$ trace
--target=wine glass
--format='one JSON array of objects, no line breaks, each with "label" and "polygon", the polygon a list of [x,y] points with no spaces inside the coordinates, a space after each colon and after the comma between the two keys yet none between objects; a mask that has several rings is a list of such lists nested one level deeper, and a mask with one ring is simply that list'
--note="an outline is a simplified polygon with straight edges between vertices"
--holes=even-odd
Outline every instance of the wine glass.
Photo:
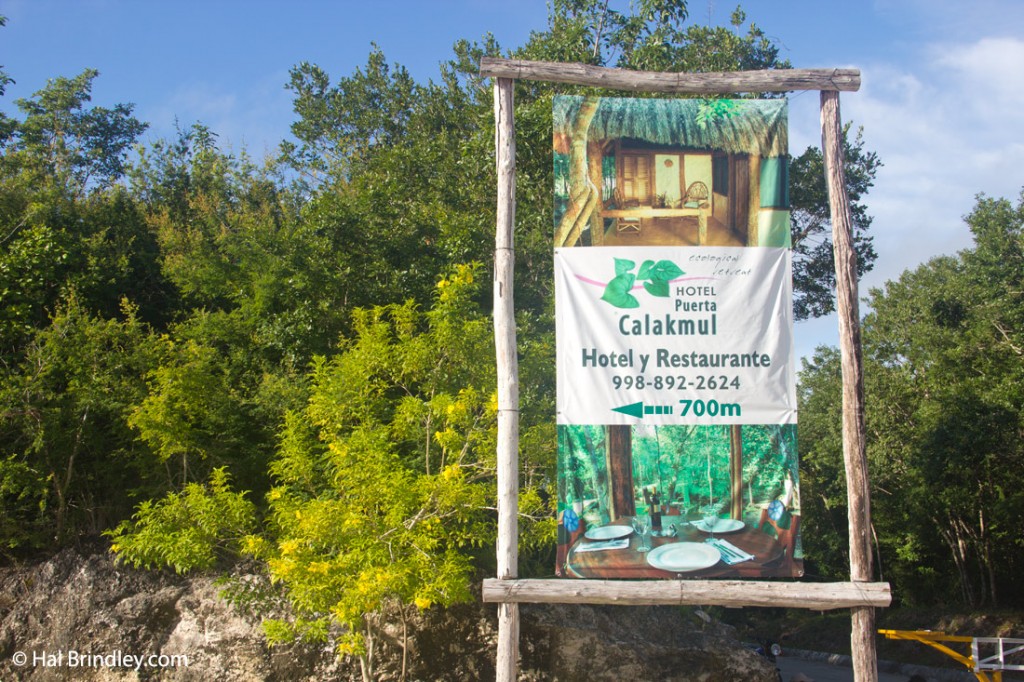
[{"label": "wine glass", "polygon": [[640,544],[636,551],[643,553],[648,552],[651,548],[647,540],[648,535],[650,531],[650,521],[648,516],[644,514],[636,514],[632,520],[632,527],[640,539]]},{"label": "wine glass", "polygon": [[703,510],[703,517],[704,529],[708,532],[712,539],[714,538],[713,529],[717,524],[719,519],[718,518],[717,509],[710,507],[708,507]]}]

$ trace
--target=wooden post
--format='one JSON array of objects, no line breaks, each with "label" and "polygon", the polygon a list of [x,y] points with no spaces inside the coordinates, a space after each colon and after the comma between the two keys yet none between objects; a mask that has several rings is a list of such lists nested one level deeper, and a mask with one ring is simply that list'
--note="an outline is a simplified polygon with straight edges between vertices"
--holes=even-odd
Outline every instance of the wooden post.
[{"label": "wooden post", "polygon": [[[515,198],[515,138],[513,108],[513,79],[497,78],[494,85],[496,134],[497,206],[493,307],[498,387],[497,397],[498,407],[497,475],[498,505],[497,572],[499,578],[513,579],[518,577],[518,460],[519,412],[518,373],[513,295]],[[499,624],[496,665],[496,679],[500,682],[513,682],[517,676],[519,636],[519,609],[516,603],[499,604]]]},{"label": "wooden post", "polygon": [[[820,93],[822,140],[826,177],[830,201],[837,288],[837,303],[843,384],[842,400],[843,412],[842,420],[843,448],[847,482],[851,580],[855,582],[870,582],[872,575],[872,556],[870,540],[870,499],[865,442],[863,374],[860,337],[856,256],[852,240],[852,221],[843,165],[842,134],[838,92],[824,92]],[[875,613],[873,607],[861,606],[852,608],[852,625],[851,640],[854,677],[857,682],[877,682],[877,655],[875,641]]]}]

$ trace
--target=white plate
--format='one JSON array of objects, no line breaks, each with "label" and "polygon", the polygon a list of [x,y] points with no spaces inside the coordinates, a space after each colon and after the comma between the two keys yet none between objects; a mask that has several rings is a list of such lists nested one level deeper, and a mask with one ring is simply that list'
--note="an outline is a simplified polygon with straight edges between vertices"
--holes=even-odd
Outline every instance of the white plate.
[{"label": "white plate", "polygon": [[631,527],[627,526],[610,525],[606,526],[593,528],[585,532],[585,538],[593,540],[607,540],[616,539],[629,536],[633,531]]},{"label": "white plate", "polygon": [[743,521],[735,519],[718,519],[710,530],[704,520],[695,521],[693,524],[697,529],[704,532],[723,533],[731,533],[742,529],[746,526]]},{"label": "white plate", "polygon": [[713,566],[719,562],[721,555],[718,549],[711,545],[704,543],[683,542],[662,545],[650,551],[647,555],[647,562],[653,567],[672,572],[685,572],[701,570]]}]

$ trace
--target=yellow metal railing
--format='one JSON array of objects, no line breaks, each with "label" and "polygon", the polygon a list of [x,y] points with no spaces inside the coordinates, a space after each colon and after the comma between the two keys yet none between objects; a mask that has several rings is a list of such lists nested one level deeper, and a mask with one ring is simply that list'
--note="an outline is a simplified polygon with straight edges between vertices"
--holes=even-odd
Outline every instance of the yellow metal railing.
[{"label": "yellow metal railing", "polygon": [[[1014,665],[1007,663],[1006,657],[1024,652],[1024,639],[994,638],[983,638],[967,636],[952,635],[939,631],[921,630],[917,631],[901,630],[879,630],[878,632],[889,639],[898,640],[918,641],[943,653],[967,667],[977,678],[980,682],[1002,682],[1002,670],[1024,670],[1024,665]],[[946,643],[953,644],[970,644],[970,653],[965,655],[949,647]],[[996,654],[982,657],[979,650],[982,645],[995,647]]]}]

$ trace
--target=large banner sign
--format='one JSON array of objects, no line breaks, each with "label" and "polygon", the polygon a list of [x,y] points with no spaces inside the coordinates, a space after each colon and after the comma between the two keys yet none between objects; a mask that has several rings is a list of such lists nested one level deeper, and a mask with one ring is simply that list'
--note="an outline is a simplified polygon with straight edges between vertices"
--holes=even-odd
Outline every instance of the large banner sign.
[{"label": "large banner sign", "polygon": [[802,575],[792,318],[791,263],[786,154],[786,104],[780,100],[674,100],[556,97],[554,107],[556,320],[557,324],[559,499],[558,575],[581,578],[792,577]]}]

